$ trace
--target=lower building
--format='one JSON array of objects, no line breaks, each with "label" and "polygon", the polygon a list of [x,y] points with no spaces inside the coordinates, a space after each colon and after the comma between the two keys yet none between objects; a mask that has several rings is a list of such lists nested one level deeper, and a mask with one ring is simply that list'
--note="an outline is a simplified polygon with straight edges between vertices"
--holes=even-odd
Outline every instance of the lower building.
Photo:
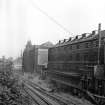
[{"label": "lower building", "polygon": [[38,47],[35,48],[35,71],[39,72],[37,73],[42,73],[42,69],[45,68],[47,68],[48,60],[48,49],[53,46],[52,43],[48,42],[47,42],[43,44],[38,46]]},{"label": "lower building", "polygon": [[25,49],[23,53],[23,62],[22,63],[24,72],[27,72],[32,73],[34,72],[41,73],[44,66],[45,69],[48,63],[48,48],[52,47],[54,45],[52,43],[48,42],[45,43],[40,45],[33,45],[32,46],[31,41],[28,41]]}]

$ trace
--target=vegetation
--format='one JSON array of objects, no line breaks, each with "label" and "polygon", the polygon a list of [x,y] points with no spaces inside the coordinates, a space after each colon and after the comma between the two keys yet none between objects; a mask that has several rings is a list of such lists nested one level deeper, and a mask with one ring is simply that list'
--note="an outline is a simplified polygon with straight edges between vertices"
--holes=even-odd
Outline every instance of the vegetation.
[{"label": "vegetation", "polygon": [[28,96],[24,91],[24,90],[21,84],[20,85],[18,79],[16,79],[13,75],[11,71],[11,69],[6,69],[8,70],[4,69],[6,70],[2,69],[4,70],[0,70],[0,105],[32,105],[32,104],[29,97]]}]

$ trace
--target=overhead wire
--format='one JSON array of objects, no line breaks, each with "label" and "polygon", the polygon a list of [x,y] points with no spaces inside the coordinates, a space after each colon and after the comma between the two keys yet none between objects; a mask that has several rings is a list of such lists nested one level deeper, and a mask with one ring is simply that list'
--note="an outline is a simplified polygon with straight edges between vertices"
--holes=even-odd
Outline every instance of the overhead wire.
[{"label": "overhead wire", "polygon": [[39,11],[44,15],[47,17],[61,28],[65,31],[70,34],[72,34],[68,29],[61,24],[56,20],[54,20],[56,19],[51,16],[37,5],[34,1],[33,3],[33,0],[29,0],[33,6],[35,8]]}]

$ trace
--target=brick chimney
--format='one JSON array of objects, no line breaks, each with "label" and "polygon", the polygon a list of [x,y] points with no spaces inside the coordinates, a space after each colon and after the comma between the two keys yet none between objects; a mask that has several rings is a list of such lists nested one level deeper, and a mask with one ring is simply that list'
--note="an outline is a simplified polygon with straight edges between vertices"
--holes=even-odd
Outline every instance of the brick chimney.
[{"label": "brick chimney", "polygon": [[86,37],[86,33],[84,33],[83,35],[82,33],[82,38],[85,38]]},{"label": "brick chimney", "polygon": [[60,39],[59,41],[59,45],[61,43]]},{"label": "brick chimney", "polygon": [[63,42],[66,42],[66,40],[65,38]]},{"label": "brick chimney", "polygon": [[71,41],[72,40],[71,36],[68,41]]},{"label": "brick chimney", "polygon": [[74,38],[77,39],[78,39],[78,35]]},{"label": "brick chimney", "polygon": [[92,31],[92,35],[95,35],[96,33],[96,31]]}]

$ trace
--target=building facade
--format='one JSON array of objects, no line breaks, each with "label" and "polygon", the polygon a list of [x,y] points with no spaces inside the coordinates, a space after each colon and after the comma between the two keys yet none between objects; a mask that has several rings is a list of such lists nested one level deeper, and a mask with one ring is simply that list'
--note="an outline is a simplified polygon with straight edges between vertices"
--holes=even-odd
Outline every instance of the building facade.
[{"label": "building facade", "polygon": [[42,68],[47,66],[48,62],[48,47],[49,49],[52,45],[53,47],[53,44],[49,42],[43,43],[45,44],[37,45],[33,45],[32,46],[31,41],[28,41],[25,49],[23,53],[23,68],[24,72],[28,72],[33,73],[34,72],[41,73]]},{"label": "building facade", "polygon": [[36,72],[41,73],[43,68],[47,68],[48,60],[48,49],[53,46],[53,44],[49,42],[47,42],[43,44],[36,47],[35,50],[35,71],[38,71]]},{"label": "building facade", "polygon": [[24,48],[23,57],[22,64],[24,73],[25,72],[33,73],[35,68],[35,64],[34,66],[35,62],[35,58],[34,60],[35,52],[35,46],[31,44],[31,41],[28,41],[25,49]]}]

